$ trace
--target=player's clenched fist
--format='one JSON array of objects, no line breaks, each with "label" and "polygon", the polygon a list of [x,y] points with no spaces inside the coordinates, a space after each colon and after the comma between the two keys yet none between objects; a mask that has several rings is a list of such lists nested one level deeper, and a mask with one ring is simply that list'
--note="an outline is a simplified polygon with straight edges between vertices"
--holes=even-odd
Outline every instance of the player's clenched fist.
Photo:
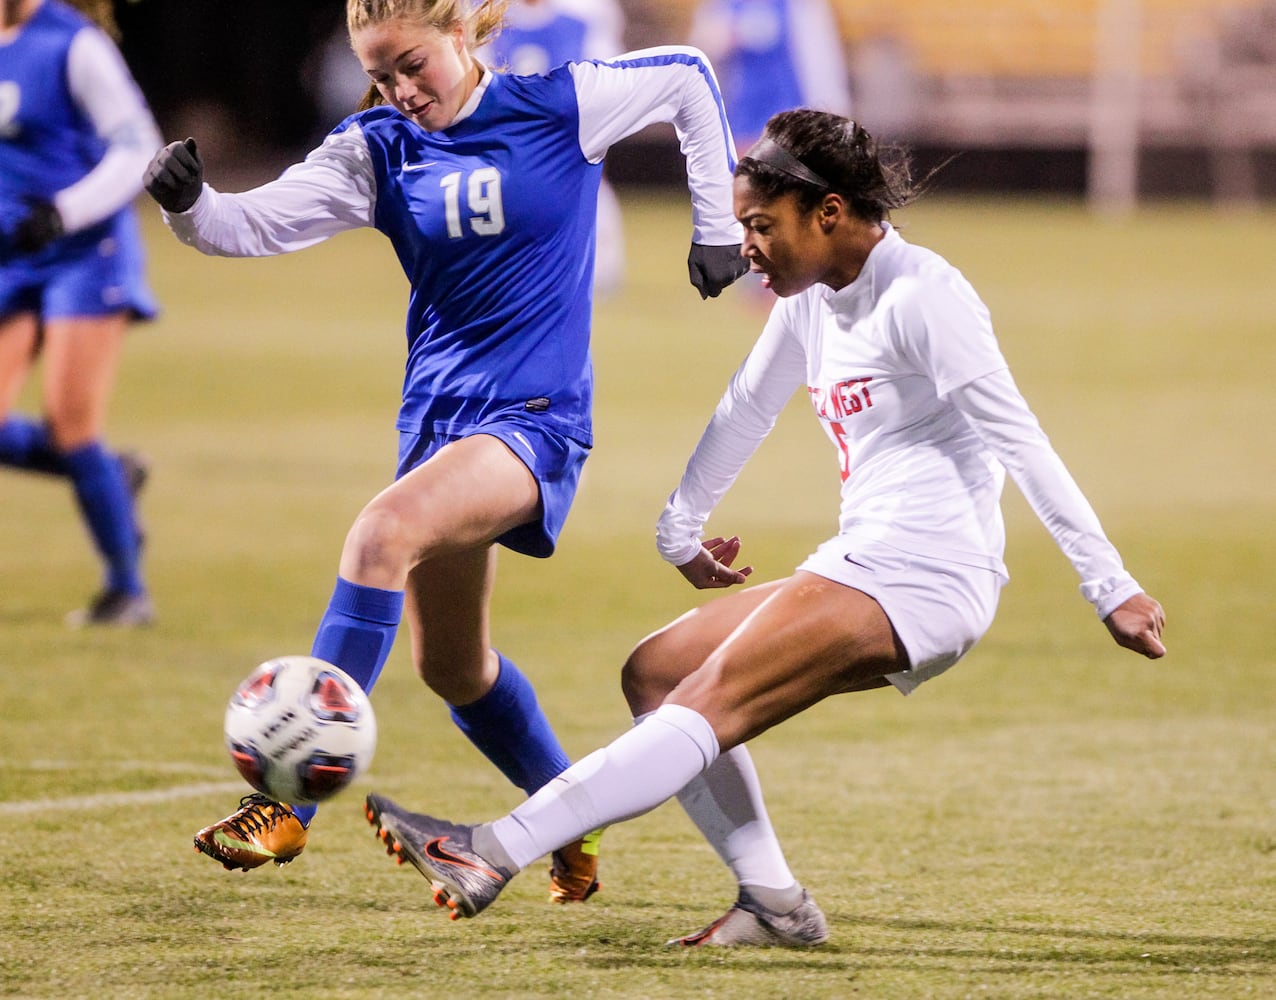
[{"label": "player's clenched fist", "polygon": [[723,290],[749,270],[749,263],[741,254],[741,244],[722,246],[709,246],[693,243],[688,258],[690,281],[700,292],[702,299],[717,297]]},{"label": "player's clenched fist", "polygon": [[183,141],[172,142],[157,153],[144,173],[144,185],[146,190],[166,211],[178,213],[187,211],[201,195],[203,184],[203,163],[193,138],[188,138]]}]

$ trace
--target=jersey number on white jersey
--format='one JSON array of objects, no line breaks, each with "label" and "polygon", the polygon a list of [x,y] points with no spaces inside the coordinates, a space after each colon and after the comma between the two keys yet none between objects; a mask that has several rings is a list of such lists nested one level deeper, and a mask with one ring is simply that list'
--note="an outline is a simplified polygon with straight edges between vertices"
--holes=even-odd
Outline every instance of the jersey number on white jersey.
[{"label": "jersey number on white jersey", "polygon": [[[482,167],[471,172],[466,183],[466,198],[468,210],[472,213],[469,222],[472,231],[478,236],[492,236],[501,233],[505,227],[505,220],[501,189],[501,175],[495,167]],[[448,174],[441,179],[440,185],[444,190],[447,231],[450,238],[459,239],[464,235],[461,216],[461,203],[462,172],[456,171]]]}]

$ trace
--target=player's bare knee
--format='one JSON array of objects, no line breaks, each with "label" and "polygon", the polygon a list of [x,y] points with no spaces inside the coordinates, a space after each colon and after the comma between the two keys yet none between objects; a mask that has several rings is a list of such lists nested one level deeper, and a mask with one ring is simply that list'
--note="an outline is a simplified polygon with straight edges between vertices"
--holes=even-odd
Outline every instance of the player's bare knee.
[{"label": "player's bare knee", "polygon": [[411,551],[405,524],[393,506],[371,504],[361,512],[348,532],[341,558],[342,575],[356,582],[377,586],[386,586],[387,579],[392,590],[401,588],[409,568],[406,553]]},{"label": "player's bare knee", "polygon": [[632,714],[636,716],[652,710],[660,704],[658,698],[653,705],[653,695],[649,678],[645,670],[645,663],[641,655],[642,647],[638,646],[630,655],[621,669],[621,689]]},{"label": "player's bare knee", "polygon": [[677,668],[680,660],[665,638],[665,633],[658,632],[641,641],[630,654],[621,670],[621,682],[622,692],[633,714],[638,715],[656,709],[668,694],[682,679],[686,672]]},{"label": "player's bare knee", "polygon": [[469,704],[479,699],[490,690],[491,682],[484,674],[482,658],[472,662],[466,658],[442,658],[418,657],[415,662],[416,672],[429,689],[449,705],[457,706]]}]

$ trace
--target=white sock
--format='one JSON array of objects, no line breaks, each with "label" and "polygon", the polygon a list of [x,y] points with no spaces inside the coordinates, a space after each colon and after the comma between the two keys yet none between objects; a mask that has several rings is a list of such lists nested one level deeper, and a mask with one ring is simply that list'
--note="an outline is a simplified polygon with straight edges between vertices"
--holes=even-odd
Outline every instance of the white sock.
[{"label": "white sock", "polygon": [[519,869],[588,832],[644,813],[670,798],[714,761],[720,750],[712,728],[699,713],[681,706],[666,704],[604,748],[590,754],[551,781],[505,817],[486,827]]},{"label": "white sock", "polygon": [[741,886],[788,890],[797,884],[785,859],[766,810],[756,769],[745,746],[741,745],[720,756],[707,769],[687,783],[678,794],[679,801],[697,827],[732,871]]}]

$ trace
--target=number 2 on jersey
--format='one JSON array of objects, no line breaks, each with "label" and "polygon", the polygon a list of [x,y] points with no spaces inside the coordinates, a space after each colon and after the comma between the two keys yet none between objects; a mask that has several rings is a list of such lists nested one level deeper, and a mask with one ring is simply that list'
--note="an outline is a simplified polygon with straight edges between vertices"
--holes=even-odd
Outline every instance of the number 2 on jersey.
[{"label": "number 2 on jersey", "polygon": [[[501,190],[501,175],[495,167],[482,167],[471,172],[466,183],[466,207],[470,213],[469,224],[475,235],[490,236],[499,234],[506,227]],[[461,193],[463,174],[459,170],[448,174],[441,179],[440,184],[444,191],[446,221],[448,236],[453,239],[460,239],[464,234],[461,215]]]}]

